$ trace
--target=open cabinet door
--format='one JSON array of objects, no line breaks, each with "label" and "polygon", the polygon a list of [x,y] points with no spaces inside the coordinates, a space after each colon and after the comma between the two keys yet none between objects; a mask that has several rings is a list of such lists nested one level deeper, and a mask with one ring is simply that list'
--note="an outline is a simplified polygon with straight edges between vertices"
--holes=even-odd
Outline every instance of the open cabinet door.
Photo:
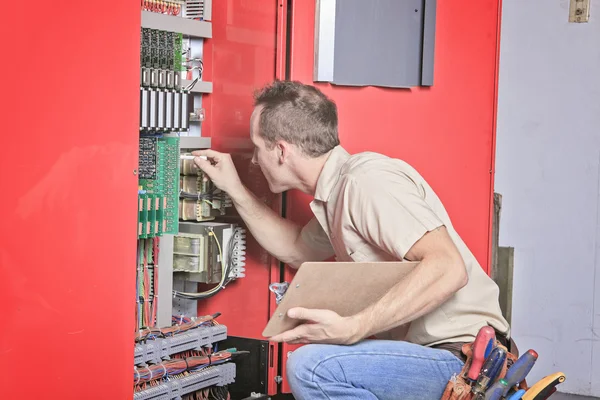
[{"label": "open cabinet door", "polygon": [[[206,110],[206,118],[203,124],[203,136],[211,136],[213,150],[231,153],[243,183],[263,201],[281,213],[281,196],[272,194],[259,167],[252,164],[253,147],[249,135],[249,122],[253,107],[253,92],[276,78],[283,79],[285,54],[285,15],[286,5],[284,0],[229,0],[212,2],[213,37],[205,42],[204,66],[205,80],[213,82],[213,93],[204,97],[203,103]],[[218,295],[198,303],[198,315],[221,312],[220,322],[228,327],[228,336],[243,338],[243,343],[259,354],[250,362],[261,372],[251,377],[261,376],[257,383],[263,388],[262,393],[275,394],[277,390],[278,346],[267,342],[261,334],[270,316],[271,296],[268,288],[271,281],[280,281],[280,264],[261,248],[247,232],[246,267],[246,276],[232,283]],[[230,220],[243,226],[242,221],[232,208]],[[238,369],[239,381],[244,381],[247,371]]]},{"label": "open cabinet door", "polygon": [[0,321],[0,399],[40,398],[72,400],[83,399],[129,399],[132,395],[132,373],[135,272],[129,267],[135,259],[138,169],[140,8],[138,2],[128,1],[116,4],[69,0],[61,2],[30,0],[3,3],[0,15],[0,32],[3,38],[3,61],[0,67],[0,80],[4,99],[1,115],[3,130],[0,148],[0,181],[2,185],[0,205]]},{"label": "open cabinet door", "polygon": [[[495,140],[497,69],[497,56],[499,44],[500,0],[468,0],[460,3],[438,1],[435,46],[434,82],[431,88],[391,89],[368,87],[350,87],[316,84],[338,104],[340,143],[351,153],[374,151],[403,159],[417,168],[428,181],[443,201],[456,229],[471,249],[484,269],[489,272]],[[291,0],[289,64],[289,79],[313,84],[315,0]],[[310,219],[309,197],[292,191],[286,195],[286,216],[303,224]],[[289,392],[286,376],[285,360],[292,347],[284,344],[282,354],[282,392]],[[285,281],[292,281],[291,270],[286,268]],[[361,49],[356,47],[356,58],[361,59]]]}]

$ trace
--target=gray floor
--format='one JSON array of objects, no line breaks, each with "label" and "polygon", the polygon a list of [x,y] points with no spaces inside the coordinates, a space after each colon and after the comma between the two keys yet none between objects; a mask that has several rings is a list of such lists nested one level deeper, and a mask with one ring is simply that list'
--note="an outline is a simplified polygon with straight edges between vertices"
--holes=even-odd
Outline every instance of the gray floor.
[{"label": "gray floor", "polygon": [[600,399],[596,397],[578,396],[559,393],[555,393],[554,395],[550,396],[549,400],[595,400]]}]

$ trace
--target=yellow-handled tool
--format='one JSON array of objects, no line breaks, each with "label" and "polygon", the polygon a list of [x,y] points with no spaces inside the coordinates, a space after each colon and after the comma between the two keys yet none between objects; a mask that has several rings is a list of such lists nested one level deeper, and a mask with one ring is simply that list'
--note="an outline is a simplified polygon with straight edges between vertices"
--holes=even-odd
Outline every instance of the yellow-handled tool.
[{"label": "yellow-handled tool", "polygon": [[522,396],[522,400],[541,400],[545,399],[555,391],[555,387],[559,384],[564,382],[566,378],[565,374],[561,372],[556,373],[552,374],[545,377],[536,383]]}]

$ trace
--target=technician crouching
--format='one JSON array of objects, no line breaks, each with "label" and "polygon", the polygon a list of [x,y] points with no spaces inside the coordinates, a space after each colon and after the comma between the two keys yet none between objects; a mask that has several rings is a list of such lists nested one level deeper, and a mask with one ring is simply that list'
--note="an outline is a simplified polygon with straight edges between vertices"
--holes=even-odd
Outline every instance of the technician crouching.
[{"label": "technician crouching", "polygon": [[[502,316],[498,301],[498,287],[484,272],[471,252],[456,232],[439,198],[419,173],[405,162],[374,153],[349,154],[340,146],[336,105],[315,87],[295,82],[277,81],[257,93],[250,123],[250,136],[255,147],[252,161],[260,166],[272,192],[278,193],[295,188],[314,197],[310,206],[315,216],[304,228],[282,218],[255,197],[241,182],[230,156],[210,150],[194,152],[199,156],[207,156],[209,161],[196,157],[195,162],[212,180],[216,186],[228,193],[248,228],[261,246],[278,259],[295,268],[307,261],[323,261],[334,255],[338,261],[419,261],[419,265],[377,302],[356,315],[344,318],[329,310],[291,309],[289,317],[316,322],[302,325],[271,339],[277,341],[308,344],[295,351],[287,361],[287,377],[297,400],[311,399],[439,399],[450,377],[462,369],[463,361],[460,349],[463,343],[473,341],[481,326],[490,325],[502,336],[509,337],[509,325]],[[365,340],[374,335],[381,340]]]}]

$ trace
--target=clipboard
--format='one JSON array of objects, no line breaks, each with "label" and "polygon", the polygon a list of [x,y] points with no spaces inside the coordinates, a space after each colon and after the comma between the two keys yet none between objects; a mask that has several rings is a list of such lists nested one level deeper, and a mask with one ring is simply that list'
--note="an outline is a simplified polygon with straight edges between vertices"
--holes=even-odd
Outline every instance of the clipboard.
[{"label": "clipboard", "polygon": [[302,307],[312,309],[327,309],[335,312],[342,316],[348,316],[356,314],[381,298],[390,289],[412,271],[417,266],[418,262],[308,262],[301,264],[285,294],[265,328],[262,335],[268,338],[294,328],[304,322],[287,317],[287,310],[296,307]]}]

